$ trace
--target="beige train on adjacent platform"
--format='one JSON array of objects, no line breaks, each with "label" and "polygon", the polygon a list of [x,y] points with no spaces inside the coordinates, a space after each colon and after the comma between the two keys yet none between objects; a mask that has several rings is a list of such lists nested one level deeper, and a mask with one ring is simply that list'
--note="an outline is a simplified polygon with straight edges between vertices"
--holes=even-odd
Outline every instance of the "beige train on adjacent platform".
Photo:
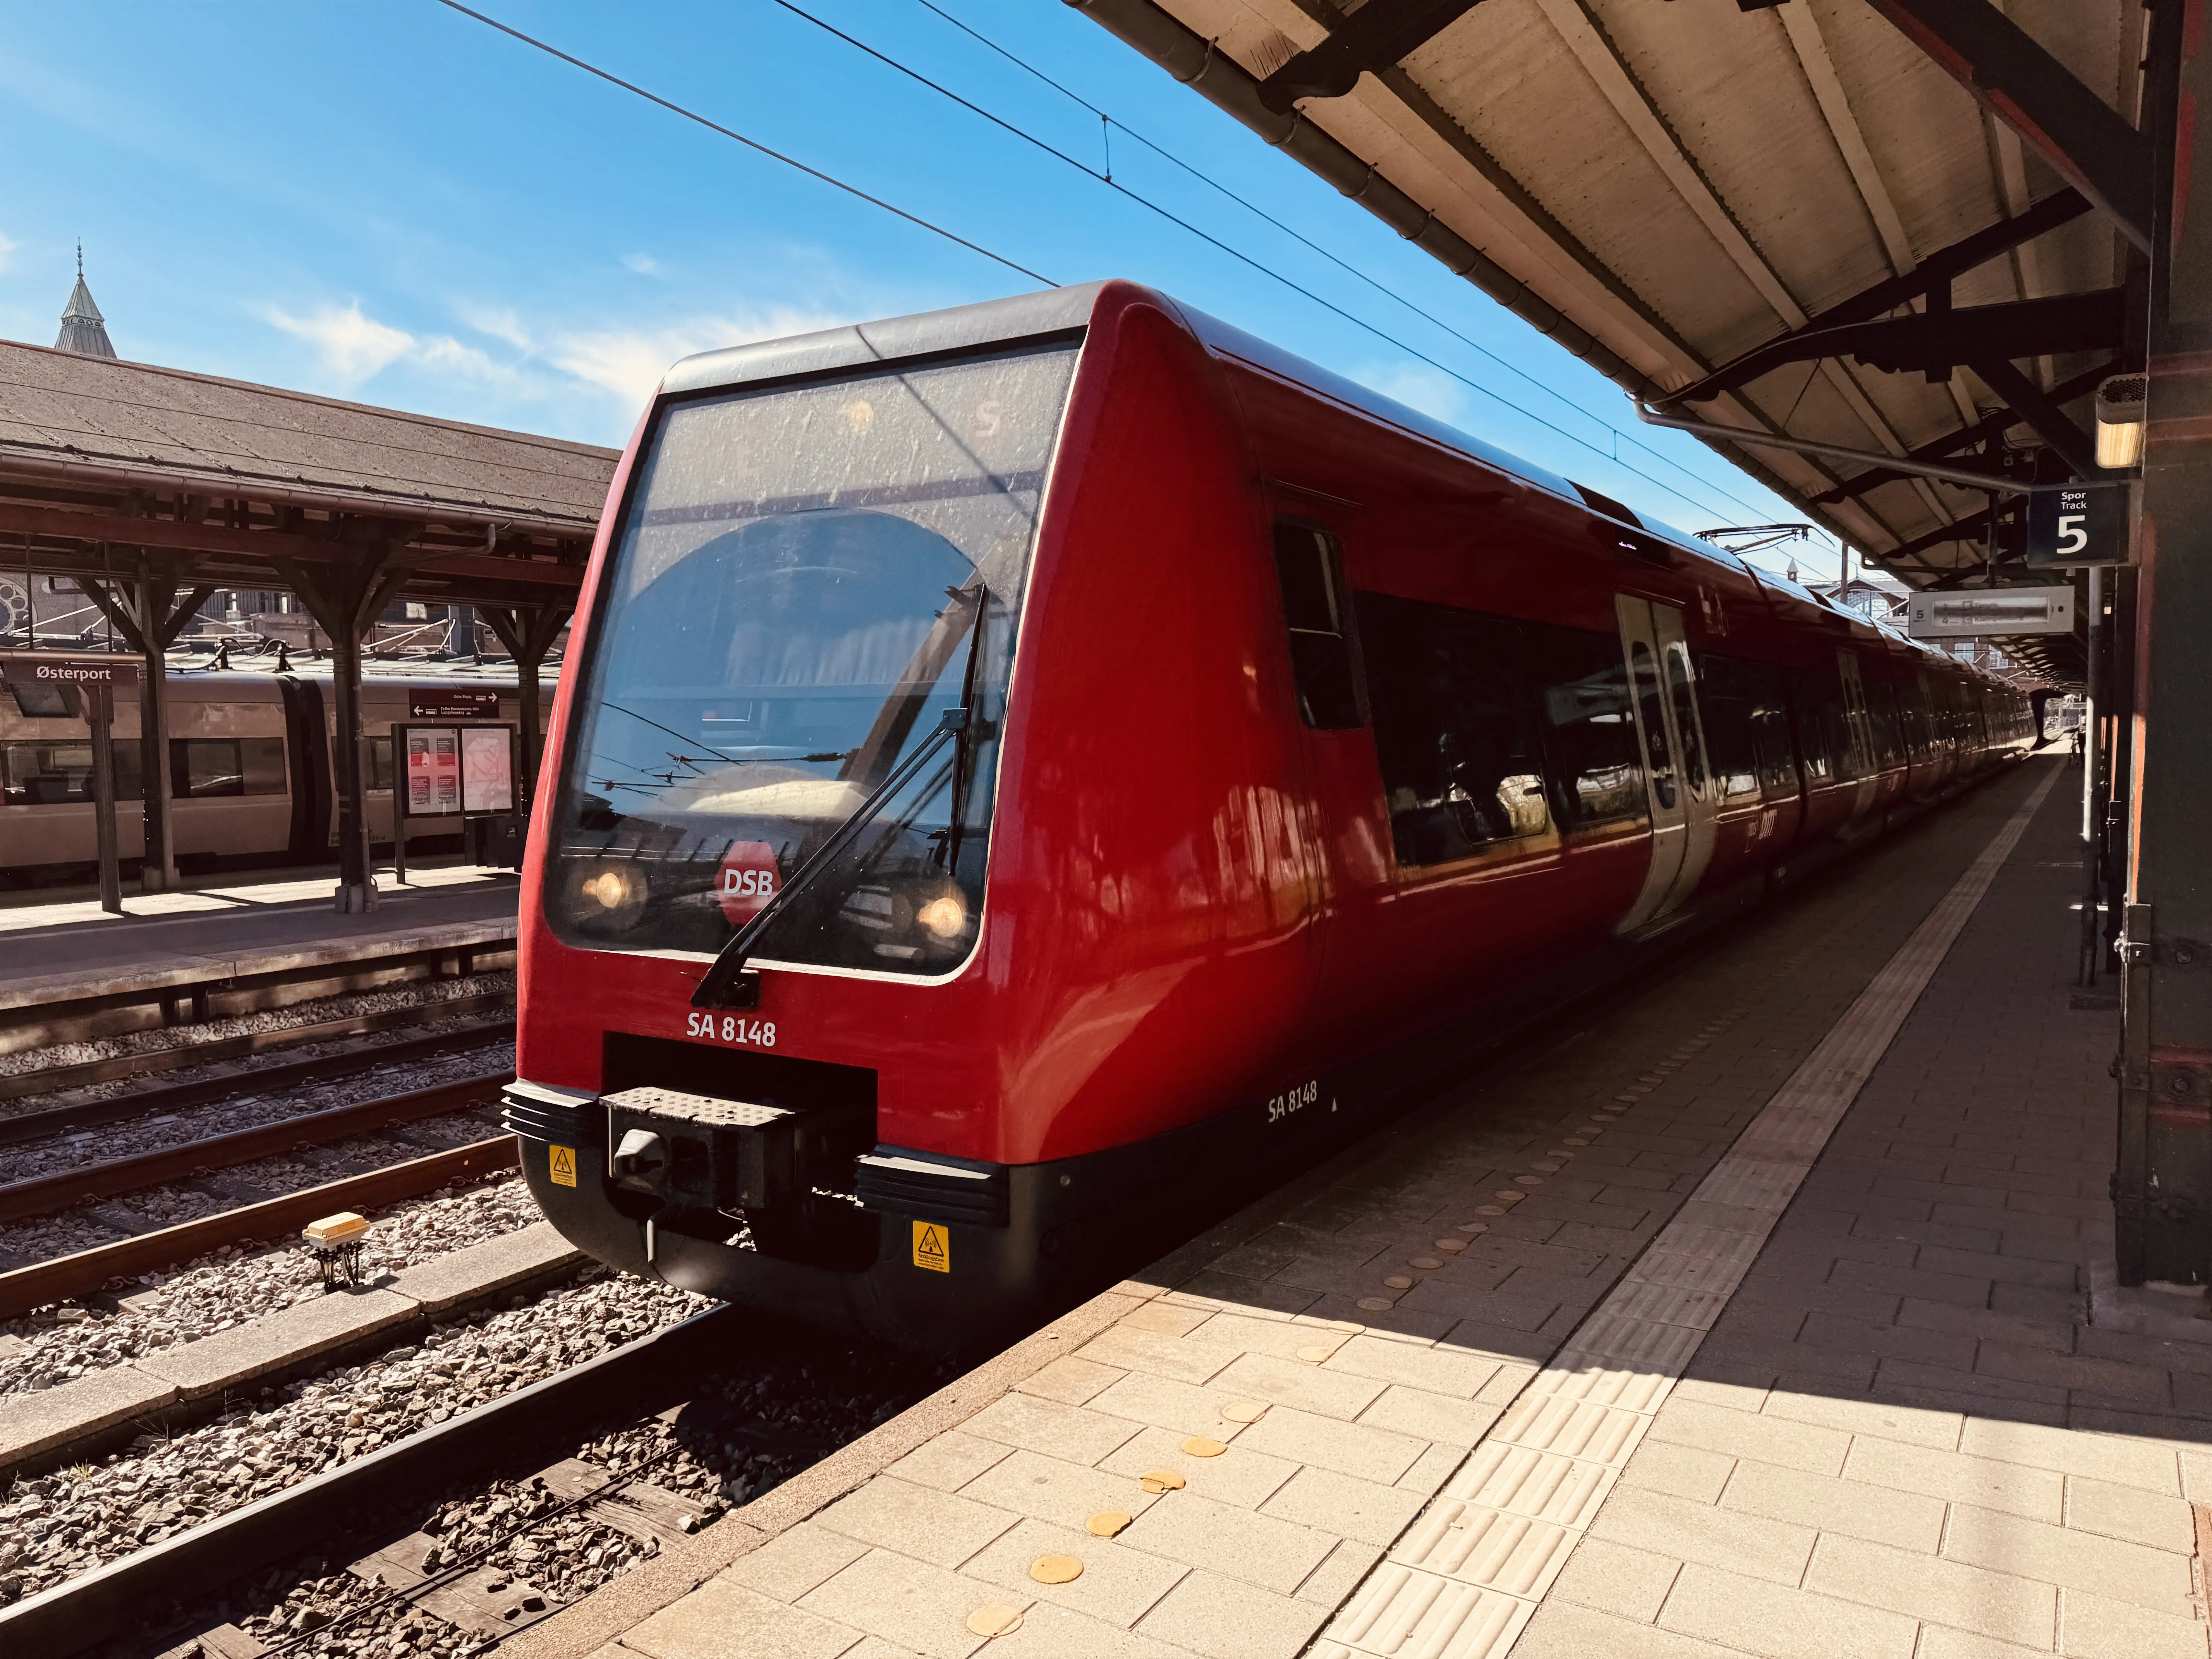
[{"label": "beige train on adjacent platform", "polygon": [[[298,664],[286,672],[212,670],[173,664],[167,680],[173,834],[179,864],[187,870],[325,862],[336,855],[331,734],[335,723],[328,663]],[[82,876],[96,859],[91,742],[78,690],[0,679],[0,885],[40,884]],[[392,725],[409,719],[411,697],[464,688],[498,692],[498,720],[520,722],[513,672],[411,665],[403,672],[370,671],[362,694],[369,755],[368,817],[373,841],[388,846],[393,834]],[[137,860],[143,847],[139,697],[126,690],[118,695],[114,725],[119,857]],[[426,853],[458,842],[462,821],[456,816],[410,818],[408,848]],[[540,709],[551,701],[549,675]]]}]

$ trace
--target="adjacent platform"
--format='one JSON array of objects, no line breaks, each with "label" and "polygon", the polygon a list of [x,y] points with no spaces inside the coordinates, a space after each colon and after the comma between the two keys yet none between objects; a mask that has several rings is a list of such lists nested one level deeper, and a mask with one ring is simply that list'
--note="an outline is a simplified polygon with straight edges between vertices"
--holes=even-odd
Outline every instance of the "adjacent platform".
[{"label": "adjacent platform", "polygon": [[329,874],[222,884],[125,899],[125,915],[112,917],[85,899],[0,907],[0,1051],[221,1013],[234,1013],[370,983],[413,963],[435,963],[462,970],[511,963],[518,890],[513,872],[472,866],[420,871],[403,887],[384,872],[379,908],[350,916],[332,911]]},{"label": "adjacent platform", "polygon": [[1443,1102],[1084,1308],[682,1547],[513,1644],[516,1659],[950,1655],[1490,1659],[1492,1656],[1868,1656],[1881,1659],[2207,1653],[2197,1544],[2212,1487],[2212,1330],[2185,1297],[2089,1292],[2109,1249],[2114,1013],[2070,991],[2079,876],[2072,769],[2037,760],[1723,938],[1570,1037]]}]

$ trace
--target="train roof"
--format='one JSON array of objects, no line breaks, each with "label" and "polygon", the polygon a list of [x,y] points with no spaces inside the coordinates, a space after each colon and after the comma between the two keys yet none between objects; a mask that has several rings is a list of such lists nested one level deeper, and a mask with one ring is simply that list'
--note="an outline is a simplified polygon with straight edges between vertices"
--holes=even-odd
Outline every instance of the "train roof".
[{"label": "train roof", "polygon": [[1151,289],[1121,279],[1108,279],[698,354],[673,365],[661,384],[665,394],[696,393],[784,380],[1073,336],[1087,327],[1108,289],[1148,297],[1173,312],[1213,356],[1241,362],[1549,494],[1571,507],[1617,520],[1697,560],[1736,572],[1748,568],[1734,554],[1644,514]]}]

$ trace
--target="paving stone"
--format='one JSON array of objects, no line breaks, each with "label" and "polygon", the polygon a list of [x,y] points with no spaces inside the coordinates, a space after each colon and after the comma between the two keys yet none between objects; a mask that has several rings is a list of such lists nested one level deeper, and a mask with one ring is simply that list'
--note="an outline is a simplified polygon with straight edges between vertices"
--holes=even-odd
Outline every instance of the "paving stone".
[{"label": "paving stone", "polygon": [[1785,1587],[1693,1562],[1685,1565],[1658,1617],[1659,1626],[1775,1659],[1913,1659],[1920,1626],[1917,1619]]},{"label": "paving stone", "polygon": [[1704,1504],[1717,1504],[1736,1464],[1736,1459],[1722,1454],[1647,1438],[1640,1444],[1620,1474],[1620,1484],[1664,1492]]},{"label": "paving stone", "polygon": [[[1190,1659],[1187,1651],[1041,1601],[1025,1609],[1022,1627],[1010,1635],[993,1639],[988,1645],[989,1659]],[[840,1659],[871,1659],[871,1656],[857,1650]],[[884,1659],[899,1659],[888,1653]]]},{"label": "paving stone", "polygon": [[1383,1550],[1378,1546],[1349,1539],[1341,1541],[1297,1589],[1297,1598],[1332,1610],[1339,1607],[1352,1594],[1382,1557]]},{"label": "paving stone", "polygon": [[1589,1526],[1591,1535],[1791,1585],[1800,1583],[1815,1540],[1814,1528],[1730,1510],[1633,1487],[1616,1486]]},{"label": "paving stone", "polygon": [[1741,1659],[1741,1651],[1701,1638],[1620,1619],[1602,1612],[1553,1599],[1537,1611],[1512,1650],[1512,1659]]},{"label": "paving stone", "polygon": [[1133,1423],[1091,1407],[1077,1407],[1032,1396],[1010,1394],[994,1401],[966,1422],[965,1431],[975,1437],[1085,1463],[1096,1463],[1128,1439],[1135,1431]]},{"label": "paving stone", "polygon": [[1256,1401],[1283,1405],[1346,1420],[1357,1419],[1389,1386],[1382,1381],[1262,1353],[1245,1353],[1215,1376],[1211,1385]]},{"label": "paving stone", "polygon": [[1107,1377],[1107,1387],[1131,1370],[1201,1384],[1238,1357],[1241,1351],[1231,1346],[1116,1325],[1096,1336],[1073,1358],[1115,1374]]},{"label": "paving stone", "polygon": [[2082,1659],[2202,1659],[2207,1651],[2206,1625],[2197,1619],[2160,1613],[2076,1589],[2062,1591],[2060,1652]]},{"label": "paving stone", "polygon": [[1474,1446],[1500,1417],[1502,1409],[1401,1385],[1389,1386],[1358,1418],[1360,1424],[1438,1443],[1463,1447]]},{"label": "paving stone", "polygon": [[1310,1466],[1300,1469],[1260,1507],[1261,1514],[1380,1547],[1389,1545],[1421,1510],[1424,1495]]},{"label": "paving stone", "polygon": [[995,1464],[1017,1454],[1006,1444],[978,1438],[954,1428],[933,1437],[889,1467],[885,1473],[909,1482],[954,1492]]},{"label": "paving stone", "polygon": [[1744,1460],[1738,1462],[1719,1502],[1722,1508],[1887,1543],[1898,1547],[1934,1554],[1943,1535],[1946,1505],[1941,1500],[1915,1494],[1874,1488],[1863,1483]]},{"label": "paving stone", "polygon": [[720,1578],[789,1604],[796,1601],[867,1553],[867,1545],[827,1530],[803,1523],[772,1539],[725,1568]]},{"label": "paving stone", "polygon": [[1110,1365],[1095,1363],[1079,1355],[1063,1355],[1015,1386],[1018,1392],[1042,1397],[1071,1405],[1082,1406],[1124,1373]]},{"label": "paving stone", "polygon": [[2085,1434],[2039,1425],[1975,1418],[1966,1424],[1959,1449],[1967,1454],[2135,1486],[2167,1495],[2179,1495],[2178,1456],[2172,1447],[2133,1442],[2118,1436]]},{"label": "paving stone", "polygon": [[916,1485],[883,1474],[847,1495],[817,1516],[813,1522],[850,1538],[946,1567],[957,1566],[1016,1523],[1017,1515],[964,1496]]},{"label": "paving stone", "polygon": [[2150,1548],[2068,1527],[2059,1527],[1966,1504],[1954,1504],[1942,1548],[1946,1559],[2028,1577],[2068,1588],[2090,1589],[2115,1600],[2179,1615],[2188,1614],[2191,1586],[2189,1555]]},{"label": "paving stone", "polygon": [[2189,1503],[2083,1477],[2067,1477],[2065,1520],[2068,1526],[2187,1556],[2196,1550],[2195,1524]]},{"label": "paving stone", "polygon": [[1222,1416],[1223,1407],[1243,1397],[1235,1389],[1197,1386],[1168,1377],[1132,1371],[1097,1396],[1087,1409],[1127,1420],[1127,1432],[1133,1433],[1139,1424],[1170,1429],[1185,1436],[1200,1435],[1226,1440],[1235,1437],[1236,1429]]},{"label": "paving stone", "polygon": [[860,1632],[788,1606],[722,1579],[714,1579],[656,1613],[623,1636],[623,1649],[655,1659],[835,1659],[848,1651],[859,1638]]},{"label": "paving stone", "polygon": [[1404,1475],[1425,1448],[1425,1443],[1412,1437],[1278,1407],[1237,1437],[1240,1447],[1388,1485]]},{"label": "paving stone", "polygon": [[1669,1400],[1659,1413],[1650,1431],[1652,1438],[1820,1474],[1839,1474],[1850,1444],[1850,1436],[1837,1430],[1765,1414],[1733,1411],[1690,1400]]},{"label": "paving stone", "polygon": [[1111,1510],[1134,1516],[1158,1500],[1127,1476],[1018,1449],[963,1487],[961,1495],[993,1507],[1074,1528],[1081,1528],[1091,1515]]},{"label": "paving stone", "polygon": [[1892,1401],[1854,1398],[1783,1389],[1773,1390],[1759,1408],[1766,1414],[1818,1425],[1862,1436],[1869,1436],[1943,1450],[1955,1449],[1963,1427],[1964,1413],[1914,1408]]},{"label": "paving stone", "polygon": [[[1000,1587],[1016,1601],[1035,1598],[1125,1629],[1133,1625],[1187,1573],[1186,1565],[1073,1528],[1032,1519],[1022,1521],[963,1566],[963,1576]],[[1084,1564],[1082,1574],[1065,1584],[1041,1584],[1030,1577],[1030,1566],[1042,1557],[1054,1554],[1071,1555]]]},{"label": "paving stone", "polygon": [[[1153,1469],[1171,1469],[1185,1476],[1188,1491],[1242,1508],[1256,1509],[1300,1468],[1297,1460],[1261,1453],[1241,1440],[1231,1443],[1224,1455],[1211,1458],[1196,1458],[1181,1450],[1183,1437],[1168,1430],[1146,1429],[1097,1465],[1116,1477],[1126,1478],[1133,1491],[1140,1476]],[[1126,1504],[1116,1506],[1133,1514]]]},{"label": "paving stone", "polygon": [[1329,1608],[1270,1593],[1243,1581],[1206,1571],[1188,1573],[1139,1625],[1139,1633],[1189,1650],[1209,1659],[1295,1659],[1329,1615]]},{"label": "paving stone", "polygon": [[1684,1564],[1677,1559],[1594,1535],[1582,1540],[1553,1586],[1551,1600],[1569,1601],[1646,1625],[1655,1620]]},{"label": "paving stone", "polygon": [[2050,1583],[1834,1534],[1821,1538],[1803,1583],[1806,1589],[1956,1627],[2049,1652],[2055,1642],[2057,1590]]},{"label": "paving stone", "polygon": [[1330,1552],[1341,1535],[1217,1502],[1185,1490],[1139,1515],[1118,1539],[1129,1548],[1255,1584],[1282,1595],[1291,1595]]},{"label": "paving stone", "polygon": [[1846,1478],[1876,1488],[1903,1491],[1978,1505],[2055,1524],[2063,1517],[2063,1479],[2055,1472],[2004,1462],[1862,1437],[1854,1441],[1844,1471]]},{"label": "paving stone", "polygon": [[873,1548],[800,1599],[802,1609],[880,1637],[896,1646],[934,1659],[965,1659],[986,1642],[969,1631],[965,1620],[979,1605],[1004,1597],[981,1583],[900,1554]]}]

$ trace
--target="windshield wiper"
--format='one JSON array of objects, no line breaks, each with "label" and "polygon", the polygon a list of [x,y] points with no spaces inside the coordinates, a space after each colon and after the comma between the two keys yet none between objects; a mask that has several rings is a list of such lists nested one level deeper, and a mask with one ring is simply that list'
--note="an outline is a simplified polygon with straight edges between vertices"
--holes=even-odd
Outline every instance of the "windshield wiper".
[{"label": "windshield wiper", "polygon": [[694,993],[691,1006],[709,1009],[735,1006],[730,997],[755,944],[794,897],[814,884],[895,794],[915,776],[938,751],[967,730],[971,712],[966,707],[942,710],[937,726],[793,874],[768,902],[722,948]]}]

